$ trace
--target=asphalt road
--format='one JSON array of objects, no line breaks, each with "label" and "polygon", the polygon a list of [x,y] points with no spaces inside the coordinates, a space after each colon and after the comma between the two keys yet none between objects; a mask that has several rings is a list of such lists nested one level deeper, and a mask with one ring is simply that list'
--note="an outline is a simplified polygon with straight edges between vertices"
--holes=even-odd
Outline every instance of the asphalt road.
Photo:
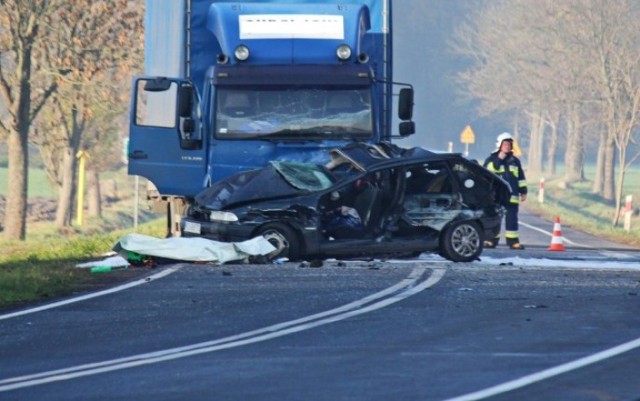
[{"label": "asphalt road", "polygon": [[[453,264],[437,258],[396,261],[325,261],[321,268],[301,267],[296,262],[279,265],[173,265],[152,271],[152,277],[130,283],[127,288],[99,296],[61,300],[60,304],[43,305],[42,310],[18,310],[0,316],[0,400],[473,400],[640,400],[640,253],[609,244],[563,227],[563,235],[573,242],[564,253],[546,251],[552,226],[524,213],[521,236],[528,249],[518,252],[499,247],[483,253],[483,259],[510,260],[506,263]],[[619,267],[603,266],[614,259],[621,262]],[[512,262],[514,253],[529,263]],[[560,261],[573,261],[572,267],[560,266]],[[558,267],[541,261],[549,259],[558,261]]]}]

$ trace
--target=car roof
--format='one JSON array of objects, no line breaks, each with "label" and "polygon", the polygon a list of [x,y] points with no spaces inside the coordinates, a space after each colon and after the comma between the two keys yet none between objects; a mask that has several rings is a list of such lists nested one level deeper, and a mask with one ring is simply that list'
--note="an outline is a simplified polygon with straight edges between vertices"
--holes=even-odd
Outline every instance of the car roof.
[{"label": "car roof", "polygon": [[384,142],[377,144],[370,144],[359,142],[354,142],[340,148],[333,149],[329,152],[331,157],[331,164],[338,165],[347,162],[351,164],[357,169],[364,172],[369,170],[407,164],[413,164],[444,160],[463,159],[460,153],[436,153],[419,147],[407,148],[402,148],[392,144]]}]

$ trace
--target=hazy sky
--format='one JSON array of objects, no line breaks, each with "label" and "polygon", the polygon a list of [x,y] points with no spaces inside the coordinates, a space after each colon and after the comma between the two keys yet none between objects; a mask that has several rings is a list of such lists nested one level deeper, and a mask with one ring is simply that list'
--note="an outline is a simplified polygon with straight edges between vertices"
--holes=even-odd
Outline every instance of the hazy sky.
[{"label": "hazy sky", "polygon": [[493,150],[496,136],[503,131],[511,128],[498,122],[478,119],[472,105],[463,101],[453,80],[457,72],[464,68],[464,60],[449,51],[449,43],[456,26],[465,23],[465,10],[478,6],[483,0],[393,0],[394,60],[394,80],[413,84],[415,89],[415,100],[414,119],[416,123],[416,134],[406,140],[399,141],[400,145],[418,145],[433,149],[446,150],[449,141],[454,142],[454,152],[462,152],[465,146],[460,143],[460,134],[466,125],[471,125],[476,137],[476,143],[470,146],[470,156],[483,160]]}]

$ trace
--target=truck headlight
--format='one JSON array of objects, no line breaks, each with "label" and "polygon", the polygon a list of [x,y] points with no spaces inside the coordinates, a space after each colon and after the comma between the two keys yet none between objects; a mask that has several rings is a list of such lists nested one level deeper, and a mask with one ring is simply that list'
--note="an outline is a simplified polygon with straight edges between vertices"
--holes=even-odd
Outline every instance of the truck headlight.
[{"label": "truck headlight", "polygon": [[238,217],[233,213],[229,212],[215,211],[211,211],[209,217],[210,221],[234,222],[238,221]]},{"label": "truck headlight", "polygon": [[343,44],[339,46],[338,47],[336,53],[339,59],[342,60],[347,60],[350,58],[351,54],[351,49],[348,45],[344,44]]},{"label": "truck headlight", "polygon": [[234,55],[237,60],[242,61],[246,61],[249,57],[250,53],[249,52],[249,48],[244,45],[241,45],[237,46],[234,52]]}]

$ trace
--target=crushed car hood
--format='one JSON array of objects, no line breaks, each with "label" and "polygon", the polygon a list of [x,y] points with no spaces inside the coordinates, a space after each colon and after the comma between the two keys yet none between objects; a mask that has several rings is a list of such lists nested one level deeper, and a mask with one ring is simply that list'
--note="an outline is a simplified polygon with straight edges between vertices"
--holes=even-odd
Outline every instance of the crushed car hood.
[{"label": "crushed car hood", "polygon": [[331,175],[320,165],[300,163],[272,161],[264,168],[238,173],[220,181],[198,194],[194,199],[199,206],[215,210],[219,210],[241,203],[247,203],[259,200],[277,199],[297,196],[328,188],[332,185],[334,181]]}]

